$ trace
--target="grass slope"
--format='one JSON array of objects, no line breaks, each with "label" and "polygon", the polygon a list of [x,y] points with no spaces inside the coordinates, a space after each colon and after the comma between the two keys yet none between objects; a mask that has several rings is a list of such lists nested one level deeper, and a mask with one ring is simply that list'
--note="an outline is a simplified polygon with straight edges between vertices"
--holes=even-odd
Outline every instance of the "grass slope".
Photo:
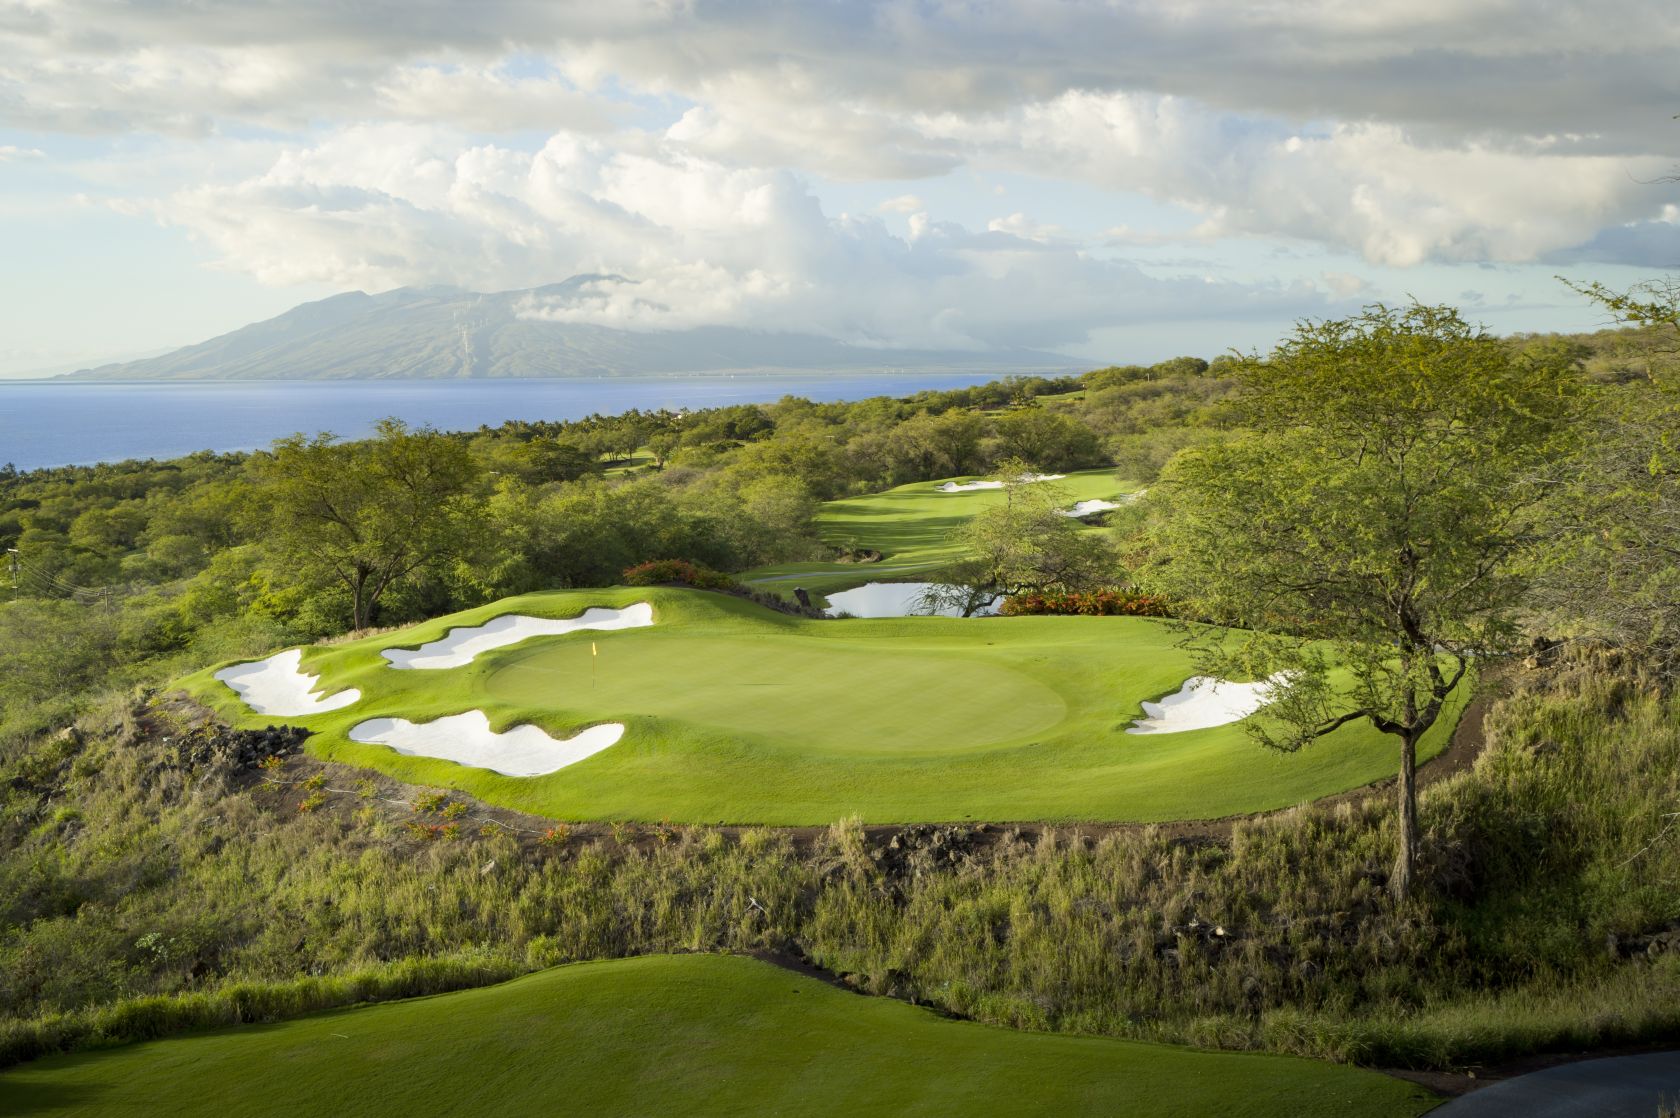
[{"label": "grass slope", "polygon": [[1191,1116],[1240,1113],[1255,1118],[1326,1115],[1411,1116],[1435,1102],[1418,1087],[1375,1073],[1292,1058],[1211,1053],[1117,1040],[1021,1033],[947,1019],[900,1002],[862,997],[754,960],[721,956],[652,956],[560,967],[499,986],[329,1013],[276,1025],[250,1026],[41,1061],[0,1075],[7,1112],[22,1115],[214,1115],[225,1118],[304,1114],[589,1114],[593,1115],[888,1114]]},{"label": "grass slope", "polygon": [[[883,559],[871,564],[809,562],[760,567],[739,576],[756,588],[787,594],[795,584],[824,595],[872,581],[907,581],[929,573],[959,557],[961,551],[948,540],[951,532],[982,510],[1005,501],[1000,489],[941,494],[937,488],[943,481],[916,482],[879,493],[824,503],[816,518],[820,536],[827,545],[880,551]],[[1117,480],[1112,469],[1077,472],[1051,483],[1067,496],[1066,506],[1088,499],[1114,499],[1133,488]],[[951,479],[960,482],[980,479],[976,476]]]},{"label": "grass slope", "polygon": [[[1364,724],[1351,724],[1297,754],[1276,754],[1257,748],[1238,725],[1167,735],[1126,735],[1141,701],[1176,690],[1195,667],[1166,625],[1145,619],[1066,617],[812,621],[792,618],[735,598],[686,590],[617,588],[527,595],[350,644],[305,649],[303,670],[321,675],[323,689],[361,688],[363,699],[339,712],[285,720],[317,730],[309,749],[332,759],[379,769],[406,781],[460,788],[492,803],[557,818],[818,825],[857,813],[870,823],[942,820],[1163,820],[1216,817],[1290,806],[1382,779],[1395,769],[1394,742]],[[498,730],[529,721],[561,736],[598,721],[624,721],[628,728],[622,742],[586,760],[542,777],[513,777],[348,741],[348,729],[365,718],[395,716],[423,721],[478,707]],[[651,600],[656,622],[650,628],[538,638],[482,655],[467,667],[430,671],[393,671],[378,651],[438,638],[455,625],[477,625],[505,612],[571,617],[591,606],[621,606]],[[182,684],[237,725],[260,726],[277,720],[254,714],[206,669]],[[1457,710],[1424,742],[1423,757],[1440,751]]]}]

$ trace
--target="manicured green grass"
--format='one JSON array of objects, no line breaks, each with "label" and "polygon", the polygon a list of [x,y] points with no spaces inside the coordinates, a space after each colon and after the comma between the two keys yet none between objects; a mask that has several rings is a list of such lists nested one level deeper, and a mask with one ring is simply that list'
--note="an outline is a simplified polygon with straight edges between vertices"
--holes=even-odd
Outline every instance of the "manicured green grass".
[{"label": "manicured green grass", "polygon": [[[288,721],[317,730],[310,751],[418,783],[460,788],[490,802],[555,818],[808,825],[858,814],[871,823],[946,820],[1165,820],[1215,817],[1292,806],[1392,775],[1398,746],[1365,724],[1350,724],[1297,754],[1277,754],[1256,746],[1239,725],[1165,735],[1125,735],[1142,702],[1176,690],[1196,669],[1169,626],[1148,619],[1069,617],[813,621],[789,617],[729,596],[686,590],[617,588],[527,595],[343,646],[306,648],[303,663],[327,691],[360,687],[362,700],[340,711],[292,720],[255,715],[206,669],[182,684],[237,725]],[[348,740],[348,729],[364,719],[387,715],[423,721],[476,708],[485,710],[497,730],[530,721],[559,736],[596,722],[621,721],[629,727],[620,743],[551,775],[511,777]],[[570,618],[591,606],[623,606],[646,600],[654,604],[655,624],[647,628],[541,637],[481,655],[469,667],[394,671],[378,651],[412,646],[508,612]],[[1424,742],[1424,757],[1440,751],[1457,710]]]},{"label": "manicured green grass", "polygon": [[[878,563],[856,564],[821,562],[790,563],[756,568],[739,576],[755,588],[789,595],[796,584],[823,595],[874,581],[906,581],[933,571],[959,557],[960,549],[950,541],[950,533],[982,510],[1005,501],[1001,490],[982,490],[963,493],[940,493],[937,488],[944,480],[912,483],[879,493],[825,503],[816,518],[820,536],[827,545],[881,551],[883,558]],[[1059,481],[1037,484],[1054,486],[1067,496],[1067,506],[1086,499],[1112,499],[1135,488],[1117,479],[1112,469],[1076,472]],[[949,479],[961,482],[983,479],[976,477]]]},{"label": "manicured green grass", "polygon": [[901,1002],[859,996],[749,958],[693,955],[648,957],[559,967],[494,987],[321,1014],[276,1025],[248,1026],[35,1062],[0,1075],[0,1095],[8,1113],[24,1115],[213,1115],[224,1118],[294,1115],[715,1115],[776,1114],[1197,1116],[1416,1116],[1436,1101],[1418,1087],[1376,1073],[1293,1058],[1212,1053],[1115,1040],[1016,1032],[944,1018]]}]

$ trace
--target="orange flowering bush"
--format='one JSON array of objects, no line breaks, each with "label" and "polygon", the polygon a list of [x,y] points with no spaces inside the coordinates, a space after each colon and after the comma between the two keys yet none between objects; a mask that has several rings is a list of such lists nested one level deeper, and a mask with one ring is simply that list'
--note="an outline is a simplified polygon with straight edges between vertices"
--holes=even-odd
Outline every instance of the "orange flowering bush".
[{"label": "orange flowering bush", "polygon": [[735,580],[727,575],[702,565],[685,560],[668,559],[649,561],[626,569],[622,574],[625,586],[644,586],[677,583],[703,589],[723,590],[735,587]]},{"label": "orange flowering bush", "polygon": [[1171,617],[1166,598],[1127,589],[1108,589],[1089,592],[1065,593],[1026,593],[1005,598],[999,612],[1004,616],[1063,615]]}]

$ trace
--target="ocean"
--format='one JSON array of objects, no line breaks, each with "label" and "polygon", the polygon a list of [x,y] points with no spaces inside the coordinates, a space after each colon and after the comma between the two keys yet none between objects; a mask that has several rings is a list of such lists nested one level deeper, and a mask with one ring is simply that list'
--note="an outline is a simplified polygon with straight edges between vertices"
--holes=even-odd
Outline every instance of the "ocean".
[{"label": "ocean", "polygon": [[257,449],[291,433],[330,431],[347,439],[366,435],[378,419],[393,415],[415,426],[427,424],[446,430],[472,429],[513,419],[566,419],[638,409],[688,409],[776,400],[788,394],[818,401],[856,400],[879,395],[904,396],[923,389],[961,387],[997,379],[1002,373],[984,372],[740,374],[584,379],[157,382],[0,381],[0,465],[10,462],[20,470],[138,458],[170,458],[202,450],[222,452]]}]

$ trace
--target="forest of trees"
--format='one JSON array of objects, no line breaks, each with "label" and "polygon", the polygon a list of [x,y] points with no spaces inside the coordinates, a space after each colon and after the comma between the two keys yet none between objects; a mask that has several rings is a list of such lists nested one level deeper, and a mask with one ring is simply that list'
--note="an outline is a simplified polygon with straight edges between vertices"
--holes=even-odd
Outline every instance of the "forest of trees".
[{"label": "forest of trees", "polygon": [[[298,434],[264,452],[0,473],[0,546],[17,551],[0,616],[0,877],[0,997],[8,1056],[167,1029],[123,999],[205,990],[210,1022],[230,981],[286,1014],[366,996],[455,988],[567,959],[712,945],[754,950],[794,943],[871,991],[914,997],[995,1022],[1425,1065],[1672,1034],[1680,939],[1672,898],[1676,667],[1680,329],[1659,318],[1596,335],[1488,338],[1445,308],[1412,307],[1301,327],[1271,354],[1135,366],[848,404],[779,403],[437,433],[388,422],[366,441]],[[415,847],[364,780],[319,814],[240,792],[238,772],[207,779],[168,724],[137,726],[135,695],[186,670],[364,626],[392,626],[531,589],[612,584],[641,562],[681,558],[735,573],[762,563],[832,556],[813,526],[819,502],[924,479],[1107,467],[1151,496],[1112,515],[1107,535],[1079,531],[1026,485],[960,529],[973,581],[1032,593],[1126,587],[1166,594],[1177,616],[1247,626],[1254,639],[1220,653],[1235,670],[1291,672],[1297,686],[1257,726],[1270,745],[1292,749],[1348,717],[1415,741],[1467,659],[1518,664],[1538,638],[1552,666],[1513,681],[1475,770],[1419,796],[1403,760],[1401,794],[1280,814],[1207,842],[1149,829],[1006,841],[900,878],[871,859],[854,821],[800,849],[785,835],[657,828],[658,842],[530,843],[507,832]],[[777,915],[769,924],[735,925],[715,901],[745,882]],[[1333,649],[1355,686],[1331,688],[1301,636]],[[519,910],[521,923],[493,948],[481,943],[481,919]],[[1243,928],[1231,945],[1196,938],[1210,911]],[[490,859],[510,867],[508,883],[480,872]],[[902,937],[939,946],[905,958]]]},{"label": "forest of trees", "polygon": [[[1245,421],[1232,406],[1241,361],[1229,356],[1097,369],[1076,378],[1013,378],[971,388],[826,405],[796,398],[686,413],[636,412],[565,422],[514,421],[469,432],[414,431],[390,421],[370,440],[299,434],[256,454],[213,454],[0,474],[0,547],[17,550],[14,584],[0,610],[0,651],[12,666],[0,684],[0,734],[32,733],[64,721],[90,687],[156,678],[169,664],[196,664],[371,625],[397,625],[532,589],[612,584],[630,565],[677,557],[727,571],[824,555],[811,521],[819,502],[919,480],[986,472],[1007,461],[1053,472],[1112,466],[1121,477],[1147,486],[1178,451],[1226,442]],[[1577,541],[1608,531],[1603,518],[1621,516],[1620,532],[1654,524],[1668,509],[1646,483],[1652,454],[1669,438],[1662,374],[1676,365],[1670,333],[1659,324],[1581,336],[1518,336],[1500,346],[1571,371],[1597,403],[1580,411],[1602,469],[1581,474],[1576,499],[1559,503],[1557,514],[1581,520],[1588,497],[1596,522],[1570,534]],[[1592,563],[1557,564],[1545,576],[1551,602],[1578,613],[1601,597],[1594,564],[1651,582],[1650,550],[1598,550]],[[1601,622],[1623,639],[1660,634],[1661,591],[1649,584]],[[1066,561],[1070,589],[1132,580],[1111,558],[1075,546]],[[970,528],[976,537],[1059,527],[1029,510]],[[1019,556],[1018,540],[987,540],[994,575]],[[1015,589],[1054,589],[1056,579],[1014,576]],[[1630,505],[1639,491],[1656,504]]]}]

